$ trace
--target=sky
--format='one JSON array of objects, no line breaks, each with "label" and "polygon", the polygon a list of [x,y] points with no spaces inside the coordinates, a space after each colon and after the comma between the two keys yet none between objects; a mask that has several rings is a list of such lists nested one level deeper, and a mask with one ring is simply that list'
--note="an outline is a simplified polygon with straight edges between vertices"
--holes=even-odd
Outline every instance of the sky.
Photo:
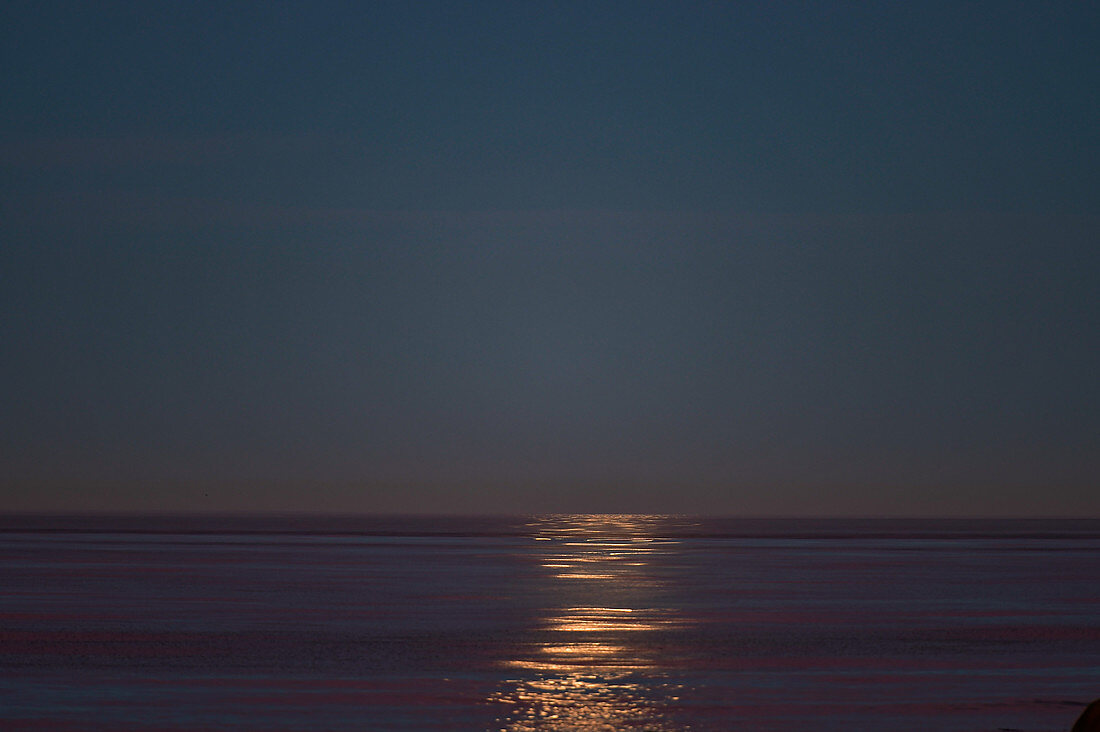
[{"label": "sky", "polygon": [[0,12],[0,511],[249,511],[483,513],[615,511],[767,516],[1100,516],[1100,63],[1100,5],[1075,2],[434,2],[3,2]]}]

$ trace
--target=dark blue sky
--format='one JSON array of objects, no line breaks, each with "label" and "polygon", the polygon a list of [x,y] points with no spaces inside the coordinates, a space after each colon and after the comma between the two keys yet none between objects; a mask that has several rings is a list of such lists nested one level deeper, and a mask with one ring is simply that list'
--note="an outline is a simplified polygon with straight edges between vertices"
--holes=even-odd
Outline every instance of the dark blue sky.
[{"label": "dark blue sky", "polygon": [[997,3],[3,3],[0,20],[0,510],[645,511],[804,515],[1100,515],[1100,300],[1100,63],[1100,11],[1094,3]]}]

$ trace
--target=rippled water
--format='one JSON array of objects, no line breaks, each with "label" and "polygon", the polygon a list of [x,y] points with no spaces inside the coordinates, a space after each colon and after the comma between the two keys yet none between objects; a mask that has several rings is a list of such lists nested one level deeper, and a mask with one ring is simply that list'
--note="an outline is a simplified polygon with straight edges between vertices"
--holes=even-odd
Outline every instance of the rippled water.
[{"label": "rippled water", "polygon": [[7,517],[0,524],[0,729],[183,730],[697,730],[1065,730],[1100,687],[1100,521],[943,522],[718,520],[655,516],[572,515],[525,518],[155,518]]}]

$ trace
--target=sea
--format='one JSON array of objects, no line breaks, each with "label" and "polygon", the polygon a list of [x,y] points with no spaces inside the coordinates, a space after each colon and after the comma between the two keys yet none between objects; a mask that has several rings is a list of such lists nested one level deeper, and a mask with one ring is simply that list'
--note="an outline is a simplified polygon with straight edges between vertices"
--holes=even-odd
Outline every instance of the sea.
[{"label": "sea", "polygon": [[762,730],[973,732],[1068,730],[1086,704],[1100,695],[1100,520],[797,520],[586,514],[509,517],[343,516],[0,516],[0,730],[295,730],[697,731]]}]

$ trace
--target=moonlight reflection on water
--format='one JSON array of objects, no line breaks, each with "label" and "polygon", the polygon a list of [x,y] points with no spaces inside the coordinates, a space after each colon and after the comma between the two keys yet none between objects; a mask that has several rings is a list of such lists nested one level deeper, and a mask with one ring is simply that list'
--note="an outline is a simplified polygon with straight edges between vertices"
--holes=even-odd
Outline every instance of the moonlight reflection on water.
[{"label": "moonlight reflection on water", "polygon": [[503,660],[503,665],[518,672],[505,688],[489,700],[507,707],[500,720],[502,729],[511,732],[574,730],[580,732],[639,729],[661,731],[683,728],[670,723],[669,713],[679,700],[679,686],[670,682],[653,648],[658,635],[687,622],[674,608],[661,605],[664,582],[654,565],[659,560],[667,560],[677,549],[677,541],[660,536],[665,517],[625,515],[576,515],[542,518],[530,524],[538,547],[545,595],[552,598],[538,624],[538,633],[522,658]]}]

